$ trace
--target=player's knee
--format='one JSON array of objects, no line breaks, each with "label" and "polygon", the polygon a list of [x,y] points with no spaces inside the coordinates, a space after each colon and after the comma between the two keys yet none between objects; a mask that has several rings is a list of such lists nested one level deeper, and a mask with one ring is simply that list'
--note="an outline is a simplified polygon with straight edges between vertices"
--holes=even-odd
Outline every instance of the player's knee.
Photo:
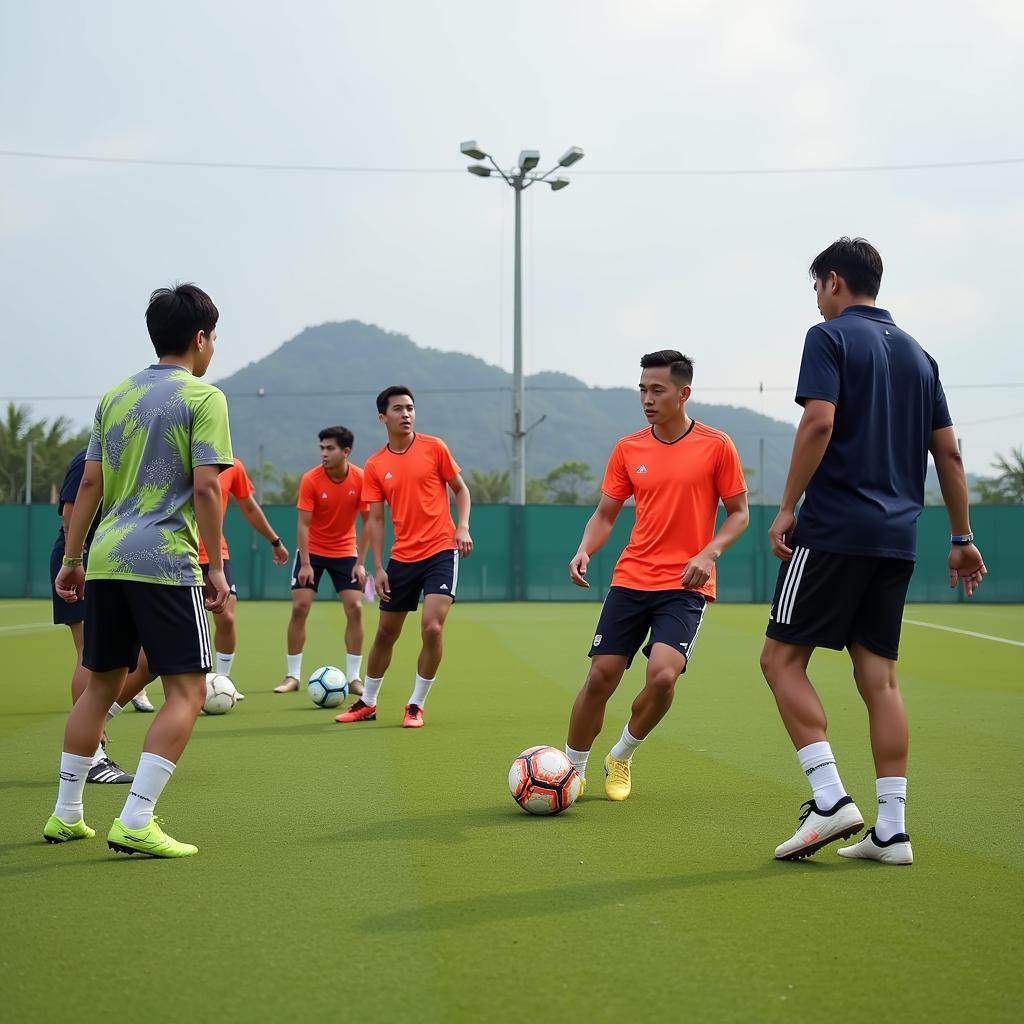
[{"label": "player's knee", "polygon": [[647,688],[660,698],[664,699],[672,696],[679,673],[673,667],[661,667],[650,671],[646,683]]},{"label": "player's knee", "polygon": [[770,688],[773,687],[774,681],[778,673],[778,659],[775,653],[766,646],[762,650],[759,661],[760,667],[763,675]]},{"label": "player's knee", "polygon": [[608,672],[600,668],[592,666],[584,685],[584,689],[589,696],[607,700],[616,688],[618,680],[614,673]]},{"label": "player's knee", "polygon": [[425,620],[422,624],[422,637],[425,642],[434,643],[440,643],[443,633],[443,623],[439,620]]},{"label": "player's knee", "polygon": [[302,622],[306,620],[310,611],[311,603],[294,603],[292,609],[292,620],[298,622]]},{"label": "player's knee", "polygon": [[389,646],[393,645],[398,640],[401,631],[400,627],[395,626],[381,622],[378,626],[375,639],[379,642]]}]

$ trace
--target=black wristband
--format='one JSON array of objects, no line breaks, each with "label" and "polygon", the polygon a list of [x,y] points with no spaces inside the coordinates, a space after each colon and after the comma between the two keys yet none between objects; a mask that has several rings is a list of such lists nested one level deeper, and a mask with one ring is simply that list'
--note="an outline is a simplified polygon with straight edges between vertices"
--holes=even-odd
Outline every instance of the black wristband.
[{"label": "black wristband", "polygon": [[950,541],[953,546],[965,546],[974,543],[974,534],[972,532],[964,535],[951,535]]},{"label": "black wristband", "polygon": [[283,543],[280,537],[278,537],[271,541],[271,546],[275,548],[278,547],[283,546]]}]

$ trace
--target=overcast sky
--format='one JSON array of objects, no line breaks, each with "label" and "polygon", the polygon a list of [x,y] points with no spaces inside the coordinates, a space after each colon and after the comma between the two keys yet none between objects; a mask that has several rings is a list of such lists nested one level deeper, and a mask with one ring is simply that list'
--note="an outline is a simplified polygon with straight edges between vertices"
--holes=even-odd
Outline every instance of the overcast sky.
[{"label": "overcast sky", "polygon": [[690,176],[641,172],[840,167],[1024,158],[1024,3],[866,2],[854,6],[801,2],[486,2],[177,2],[173,5],[65,2],[0,5],[0,149],[106,157],[438,170],[451,173],[337,173],[122,165],[0,157],[0,293],[4,357],[0,396],[90,396],[31,402],[37,414],[87,420],[98,393],[151,359],[142,316],[150,289],[177,279],[194,280],[210,292],[222,312],[213,379],[260,358],[312,323],[356,318],[407,334],[419,344],[470,353],[511,369],[512,192],[504,183],[466,175],[458,144],[473,137],[507,166],[524,147],[541,150],[543,170],[571,144],[586,150],[567,190],[535,187],[524,196],[526,372],[561,369],[597,386],[635,386],[641,352],[672,345],[695,357],[695,397],[754,408],[796,422],[792,391],[805,331],[818,317],[805,269],[815,254],[840,234],[864,235],[880,248],[886,267],[879,302],[938,359],[970,470],[985,473],[994,453],[1024,442],[1024,367],[1016,307],[1024,210],[1024,164],[888,172]]}]

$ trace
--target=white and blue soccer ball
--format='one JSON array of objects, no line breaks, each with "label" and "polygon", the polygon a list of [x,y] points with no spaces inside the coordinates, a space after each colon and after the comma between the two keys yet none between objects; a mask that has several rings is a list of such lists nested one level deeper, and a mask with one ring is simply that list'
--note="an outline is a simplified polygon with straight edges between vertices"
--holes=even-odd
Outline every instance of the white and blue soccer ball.
[{"label": "white and blue soccer ball", "polygon": [[338,706],[347,698],[349,691],[348,681],[344,673],[339,668],[332,666],[324,666],[315,670],[308,680],[307,689],[312,702],[319,707],[330,708]]},{"label": "white and blue soccer ball", "polygon": [[237,691],[230,678],[222,674],[210,673],[206,675],[206,696],[202,711],[209,715],[222,715],[232,710],[237,700]]}]

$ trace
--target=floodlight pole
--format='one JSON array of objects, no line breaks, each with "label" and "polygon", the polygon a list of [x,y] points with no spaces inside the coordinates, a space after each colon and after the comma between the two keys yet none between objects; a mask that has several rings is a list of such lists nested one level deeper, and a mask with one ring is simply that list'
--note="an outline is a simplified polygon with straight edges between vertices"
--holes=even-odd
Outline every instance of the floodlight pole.
[{"label": "floodlight pole", "polygon": [[516,168],[506,172],[496,162],[492,156],[478,146],[475,140],[461,144],[462,155],[478,161],[487,160],[491,166],[480,164],[472,165],[466,169],[477,177],[490,177],[495,171],[515,192],[513,376],[513,421],[511,434],[513,441],[513,455],[510,485],[510,504],[521,506],[526,505],[526,472],[525,441],[528,431],[524,426],[525,404],[522,341],[522,192],[535,183],[544,182],[556,192],[570,183],[564,177],[550,178],[555,171],[571,166],[583,158],[583,150],[573,146],[563,154],[556,165],[543,174],[534,173],[540,158],[538,151],[522,150]]},{"label": "floodlight pole", "polygon": [[525,400],[522,342],[522,260],[521,215],[522,195],[524,176],[520,173],[511,178],[515,196],[514,272],[514,320],[513,343],[514,349],[513,382],[513,461],[510,485],[510,503],[516,505],[526,505],[526,474],[524,414]]}]

